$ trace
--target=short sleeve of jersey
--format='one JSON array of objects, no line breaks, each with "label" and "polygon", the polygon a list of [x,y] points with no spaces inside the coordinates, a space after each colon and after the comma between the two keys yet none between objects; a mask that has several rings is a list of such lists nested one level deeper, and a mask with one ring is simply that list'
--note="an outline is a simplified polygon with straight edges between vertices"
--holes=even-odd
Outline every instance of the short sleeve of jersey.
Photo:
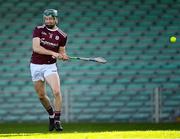
[{"label": "short sleeve of jersey", "polygon": [[66,45],[67,39],[67,34],[64,38],[63,36],[62,42],[61,40],[60,46],[63,47]]},{"label": "short sleeve of jersey", "polygon": [[40,30],[38,27],[34,27],[36,28],[33,30],[33,38],[38,37],[40,38],[40,33],[41,35]]}]

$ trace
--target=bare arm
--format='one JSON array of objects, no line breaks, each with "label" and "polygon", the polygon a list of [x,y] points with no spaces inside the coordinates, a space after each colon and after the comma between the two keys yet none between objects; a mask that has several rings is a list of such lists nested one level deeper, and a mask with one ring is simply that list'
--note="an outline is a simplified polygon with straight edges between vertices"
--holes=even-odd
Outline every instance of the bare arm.
[{"label": "bare arm", "polygon": [[59,54],[50,50],[48,50],[44,48],[41,46],[40,45],[40,38],[36,37],[34,39],[33,37],[32,44],[33,51],[40,54],[51,55],[57,58],[59,57]]},{"label": "bare arm", "polygon": [[65,47],[60,47],[59,49],[59,53],[63,55],[66,54],[66,50]]},{"label": "bare arm", "polygon": [[59,53],[62,59],[64,60],[68,60],[69,58],[67,54],[66,53],[66,49],[65,48],[67,47],[59,47]]}]

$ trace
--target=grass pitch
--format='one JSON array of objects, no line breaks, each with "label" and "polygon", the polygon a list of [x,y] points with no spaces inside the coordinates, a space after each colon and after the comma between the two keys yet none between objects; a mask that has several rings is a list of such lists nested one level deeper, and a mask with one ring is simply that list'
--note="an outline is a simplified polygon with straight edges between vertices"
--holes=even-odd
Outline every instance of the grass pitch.
[{"label": "grass pitch", "polygon": [[23,123],[19,124],[15,123],[2,123],[4,124],[0,124],[0,139],[53,139],[57,138],[64,139],[114,139],[143,139],[141,138],[154,139],[156,138],[161,139],[175,139],[180,138],[180,124],[176,123],[168,124],[147,124],[143,123],[139,124],[135,124],[115,123],[78,123],[64,124],[64,131],[60,133],[55,132],[49,132],[47,129],[47,124],[35,123]]}]

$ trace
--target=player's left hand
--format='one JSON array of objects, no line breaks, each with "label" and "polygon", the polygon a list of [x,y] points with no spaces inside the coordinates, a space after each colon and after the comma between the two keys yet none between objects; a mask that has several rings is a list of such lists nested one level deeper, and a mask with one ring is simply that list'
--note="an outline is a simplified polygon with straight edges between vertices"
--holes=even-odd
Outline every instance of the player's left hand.
[{"label": "player's left hand", "polygon": [[65,54],[60,54],[60,59],[62,59],[64,61],[69,60],[69,56],[68,55],[64,53]]}]

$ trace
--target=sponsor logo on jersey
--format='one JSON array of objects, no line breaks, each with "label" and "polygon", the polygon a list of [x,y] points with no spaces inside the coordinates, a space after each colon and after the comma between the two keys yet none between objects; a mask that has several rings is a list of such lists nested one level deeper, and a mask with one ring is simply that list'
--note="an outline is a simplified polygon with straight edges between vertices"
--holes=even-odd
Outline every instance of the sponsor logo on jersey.
[{"label": "sponsor logo on jersey", "polygon": [[52,43],[44,40],[46,39],[42,38],[40,41],[41,44],[46,45],[53,47],[58,47],[58,43]]}]

